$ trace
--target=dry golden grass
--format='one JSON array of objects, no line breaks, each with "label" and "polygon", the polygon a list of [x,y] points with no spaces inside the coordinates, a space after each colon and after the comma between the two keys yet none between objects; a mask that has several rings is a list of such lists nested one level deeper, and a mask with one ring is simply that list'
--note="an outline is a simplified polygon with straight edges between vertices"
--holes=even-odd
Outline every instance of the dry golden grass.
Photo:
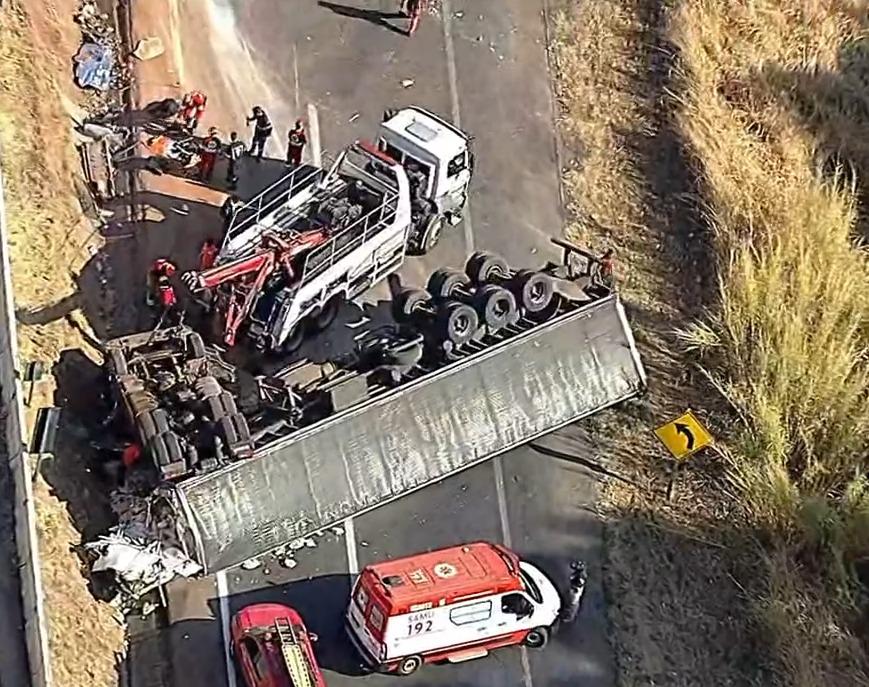
[{"label": "dry golden grass", "polygon": [[[76,48],[74,44],[54,42],[66,35],[58,26],[56,3],[48,2],[36,8],[43,14],[36,17],[28,16],[20,4],[11,3],[0,16],[0,147],[7,188],[6,192],[16,304],[19,310],[37,310],[53,304],[74,293],[77,288],[71,274],[87,257],[83,244],[90,233],[83,219],[76,195],[75,181],[79,176],[71,134],[70,120],[61,105],[61,90],[56,85],[60,79],[69,79],[69,57]],[[26,358],[53,359],[68,343],[68,326],[61,320],[47,324],[20,327],[22,355]],[[71,25],[74,2],[68,2],[64,21]]]},{"label": "dry golden grass", "polygon": [[[704,464],[688,482],[691,501],[672,506],[620,487],[606,494],[619,520],[610,525],[608,584],[625,599],[614,598],[614,638],[627,659],[619,664],[622,683],[682,684],[688,675],[716,675],[709,684],[859,685],[869,683],[853,624],[859,615],[853,565],[869,556],[869,490],[865,481],[869,412],[866,315],[869,311],[869,277],[865,251],[854,245],[854,235],[867,233],[856,208],[866,206],[869,166],[869,19],[865,3],[841,1],[689,0],[668,2],[604,0],[574,5],[555,21],[563,133],[581,143],[582,158],[566,176],[578,239],[596,245],[615,243],[623,266],[621,285],[626,301],[638,309],[639,341],[651,374],[650,411],[658,421],[677,404],[698,403],[664,380],[673,375],[672,330],[678,327],[731,408],[736,427],[720,426],[730,435],[727,456],[736,499],[728,500],[716,482],[703,483]],[[729,569],[743,571],[731,620],[732,640],[762,649],[752,662],[749,651],[737,653],[758,668],[770,665],[772,673],[732,673],[740,659],[714,660],[716,639],[705,642],[677,625],[678,614],[661,614],[654,601],[672,597],[672,585],[662,584],[636,595],[628,578],[653,568],[657,547],[682,574],[702,571],[724,581],[716,595],[732,594]],[[697,229],[666,205],[661,182],[680,173],[636,141],[651,138],[664,147],[669,124],[691,162],[680,175],[698,180],[700,195],[687,200],[702,211],[711,239],[709,263],[683,262],[673,271],[672,237],[689,245]],[[762,527],[767,547],[742,534],[738,553],[707,549],[658,537],[658,522],[682,528]],[[716,602],[697,597],[687,588],[687,616],[706,617]],[[624,440],[620,452],[656,457],[646,441]],[[704,271],[718,277],[711,289],[692,291],[687,286]],[[635,479],[654,486],[657,466],[648,462]],[[698,324],[684,326],[698,304],[712,314]],[[683,69],[668,68],[673,43]],[[673,652],[670,645],[677,637],[687,651]]]},{"label": "dry golden grass", "polygon": [[[856,63],[864,75],[869,63],[859,46],[869,39],[865,6],[832,0],[800,2],[697,0],[682,5],[672,30],[684,65],[678,93],[680,128],[694,155],[708,205],[708,218],[718,259],[720,301],[713,316],[686,331],[686,340],[703,352],[719,387],[745,421],[730,444],[734,477],[755,520],[778,538],[769,560],[769,590],[758,606],[790,684],[811,687],[821,684],[861,685],[869,680],[861,650],[848,625],[862,612],[854,604],[853,563],[869,555],[869,494],[864,483],[869,445],[869,328],[869,266],[865,250],[856,244],[855,188],[821,162],[837,142],[860,134],[867,120],[859,108],[852,110],[847,84]],[[868,172],[863,155],[849,156],[859,145],[836,150],[843,162],[855,166],[858,181]],[[845,94],[837,99],[830,97],[837,87]]]},{"label": "dry golden grass", "polygon": [[[70,75],[69,59],[77,47],[77,29],[72,22],[75,0],[59,0],[29,4],[29,15],[20,3],[5,3],[0,16],[0,155],[6,183],[5,194],[10,232],[13,278],[17,308],[35,311],[55,303],[75,292],[76,286],[71,274],[88,257],[82,246],[89,233],[78,205],[74,181],[79,173],[70,134],[70,121],[60,104]],[[49,627],[49,644],[55,684],[65,687],[111,687],[117,684],[114,656],[124,648],[124,633],[109,605],[93,601],[73,548],[82,538],[71,522],[66,503],[53,496],[41,478],[35,486],[39,543]],[[22,358],[53,362],[62,350],[83,345],[80,336],[61,319],[42,325],[18,325]],[[64,447],[58,450],[57,460],[78,460]]]}]

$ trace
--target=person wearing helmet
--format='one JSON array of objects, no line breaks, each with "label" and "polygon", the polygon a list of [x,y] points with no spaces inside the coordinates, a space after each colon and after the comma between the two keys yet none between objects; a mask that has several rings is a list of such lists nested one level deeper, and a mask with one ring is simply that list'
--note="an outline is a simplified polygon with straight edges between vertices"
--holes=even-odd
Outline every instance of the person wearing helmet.
[{"label": "person wearing helmet", "polygon": [[195,130],[203,116],[207,102],[207,96],[200,91],[192,91],[183,95],[180,118],[185,128],[191,135]]},{"label": "person wearing helmet", "polygon": [[307,139],[302,120],[297,119],[294,126],[288,133],[287,154],[287,166],[298,167],[301,163],[303,150],[307,142]]},{"label": "person wearing helmet", "polygon": [[147,280],[148,286],[147,301],[148,305],[154,305],[158,300],[162,300],[162,294],[159,287],[164,280],[167,284],[170,277],[175,274],[177,268],[171,261],[165,258],[158,258],[152,264],[148,274]]},{"label": "person wearing helmet", "polygon": [[199,147],[199,178],[203,181],[210,181],[219,154],[222,148],[218,130],[214,127],[211,127],[206,137],[202,141]]},{"label": "person wearing helmet", "polygon": [[252,115],[246,118],[247,124],[254,123],[254,130],[249,154],[259,162],[262,158],[267,140],[271,135],[273,130],[272,122],[261,106],[254,106],[252,109]]}]

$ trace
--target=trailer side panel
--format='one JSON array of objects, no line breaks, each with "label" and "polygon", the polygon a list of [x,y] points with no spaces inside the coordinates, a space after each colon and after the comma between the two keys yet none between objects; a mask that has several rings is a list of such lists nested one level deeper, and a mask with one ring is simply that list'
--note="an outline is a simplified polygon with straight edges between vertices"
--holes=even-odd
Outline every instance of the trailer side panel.
[{"label": "trailer side panel", "polygon": [[566,315],[478,355],[459,362],[371,402],[357,406],[273,444],[254,458],[180,484],[178,489],[199,544],[203,565],[213,573],[377,506],[637,394],[645,388],[645,376],[622,306],[614,295]]}]

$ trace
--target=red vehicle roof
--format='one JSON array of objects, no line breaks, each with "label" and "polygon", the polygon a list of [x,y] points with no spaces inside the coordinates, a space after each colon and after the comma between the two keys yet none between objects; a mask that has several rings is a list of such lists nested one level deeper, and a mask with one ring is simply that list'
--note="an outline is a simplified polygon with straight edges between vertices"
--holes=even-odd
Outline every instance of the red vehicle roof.
[{"label": "red vehicle roof", "polygon": [[[275,626],[276,621],[286,620],[292,628],[300,640],[298,644],[302,652],[302,659],[307,666],[313,682],[305,681],[304,686],[311,684],[315,687],[327,687],[316,660],[308,633],[302,618],[294,609],[280,604],[263,603],[245,607],[233,617],[231,630],[233,643],[240,642],[248,633],[258,635],[261,639],[268,666],[272,687],[303,687],[294,683],[282,652],[281,645]],[[239,648],[235,648],[238,657]]]},{"label": "red vehicle roof", "polygon": [[477,542],[369,565],[363,572],[363,584],[390,607],[390,614],[407,613],[429,604],[435,606],[490,593],[499,593],[521,588],[518,556],[504,547],[486,542]]}]

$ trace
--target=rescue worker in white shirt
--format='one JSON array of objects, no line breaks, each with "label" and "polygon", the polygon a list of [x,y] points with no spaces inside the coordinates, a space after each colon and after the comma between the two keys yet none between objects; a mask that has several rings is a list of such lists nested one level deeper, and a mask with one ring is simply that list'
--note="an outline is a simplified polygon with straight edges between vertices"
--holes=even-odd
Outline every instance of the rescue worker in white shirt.
[{"label": "rescue worker in white shirt", "polygon": [[235,189],[238,182],[238,163],[245,151],[245,146],[238,138],[238,134],[235,130],[230,133],[230,138],[225,148],[225,154],[228,160],[226,183],[230,189]]}]

